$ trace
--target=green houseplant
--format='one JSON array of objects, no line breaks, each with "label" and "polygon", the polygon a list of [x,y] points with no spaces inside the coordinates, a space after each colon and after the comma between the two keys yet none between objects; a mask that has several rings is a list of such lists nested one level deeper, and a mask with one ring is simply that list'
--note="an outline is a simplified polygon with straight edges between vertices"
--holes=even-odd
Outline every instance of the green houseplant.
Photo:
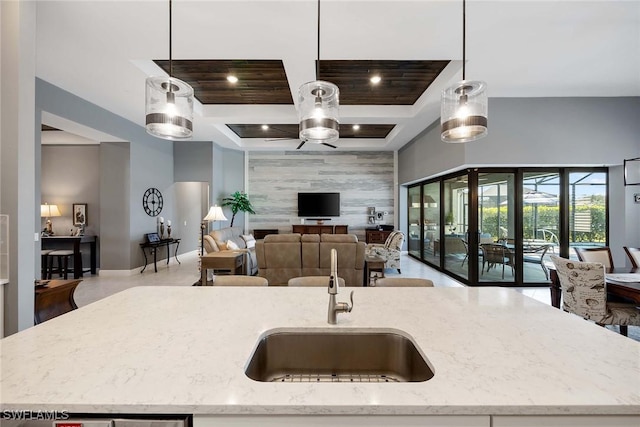
[{"label": "green houseplant", "polygon": [[238,212],[247,212],[251,214],[255,214],[252,204],[248,198],[247,194],[241,191],[236,191],[228,197],[222,198],[222,206],[230,206],[232,211],[232,216],[231,220],[230,227],[232,227],[234,222],[235,217]]},{"label": "green houseplant", "polygon": [[452,211],[449,211],[446,216],[445,219],[445,223],[446,225],[450,225],[453,224],[454,219],[454,215],[453,215]]}]

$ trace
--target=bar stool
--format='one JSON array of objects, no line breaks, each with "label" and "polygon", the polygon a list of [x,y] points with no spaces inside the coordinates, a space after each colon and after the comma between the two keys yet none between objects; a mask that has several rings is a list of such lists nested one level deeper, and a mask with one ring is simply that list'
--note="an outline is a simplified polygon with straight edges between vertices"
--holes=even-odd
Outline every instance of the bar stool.
[{"label": "bar stool", "polygon": [[49,254],[54,251],[49,249],[43,249],[45,250],[41,250],[41,276],[42,280],[43,280],[47,279],[49,263],[48,253]]},{"label": "bar stool", "polygon": [[[55,250],[50,252],[47,256],[49,258],[49,262],[48,279],[51,279],[52,277],[54,266],[54,259],[57,259],[57,274],[64,279],[68,279],[68,271],[69,259],[74,256],[74,251],[70,250]],[[82,272],[82,266],[74,266],[74,269],[79,267]]]}]

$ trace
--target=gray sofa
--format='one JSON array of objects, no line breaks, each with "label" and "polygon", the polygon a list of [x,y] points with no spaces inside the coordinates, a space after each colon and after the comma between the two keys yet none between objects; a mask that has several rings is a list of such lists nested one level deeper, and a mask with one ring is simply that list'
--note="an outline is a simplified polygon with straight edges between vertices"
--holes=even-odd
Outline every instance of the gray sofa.
[{"label": "gray sofa", "polygon": [[265,236],[264,240],[257,240],[256,245],[256,252],[258,264],[258,275],[267,279],[270,285],[287,285],[291,278],[306,276],[328,276],[330,272],[330,257],[331,249],[336,248],[338,255],[338,276],[344,280],[347,286],[362,286],[364,271],[365,243],[358,241],[357,236],[350,234],[337,235],[333,234],[304,234],[279,234]]},{"label": "gray sofa", "polygon": [[240,227],[230,227],[214,231],[204,236],[204,248],[206,253],[228,250],[227,246],[229,241],[233,242],[239,249],[247,251],[245,259],[246,274],[253,275],[257,274],[258,270],[255,247],[255,240],[252,235],[243,235],[243,229]]}]

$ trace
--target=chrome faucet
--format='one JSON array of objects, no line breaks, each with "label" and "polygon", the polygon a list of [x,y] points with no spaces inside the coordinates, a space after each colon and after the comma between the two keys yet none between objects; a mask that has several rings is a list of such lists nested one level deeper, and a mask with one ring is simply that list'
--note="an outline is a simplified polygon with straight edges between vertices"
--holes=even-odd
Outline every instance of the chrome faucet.
[{"label": "chrome faucet", "polygon": [[329,297],[328,314],[328,324],[337,324],[337,313],[347,313],[352,311],[353,307],[353,290],[350,295],[351,304],[344,302],[337,302],[336,299],[339,289],[339,280],[337,272],[337,253],[336,249],[331,249],[331,267],[328,288]]}]

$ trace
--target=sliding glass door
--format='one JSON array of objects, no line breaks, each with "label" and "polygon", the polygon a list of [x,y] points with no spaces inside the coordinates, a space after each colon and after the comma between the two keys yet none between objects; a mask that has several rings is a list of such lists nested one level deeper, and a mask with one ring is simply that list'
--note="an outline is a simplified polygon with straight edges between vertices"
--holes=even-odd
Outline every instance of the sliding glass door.
[{"label": "sliding glass door", "polygon": [[604,246],[608,244],[608,172],[605,168],[585,169],[488,168],[463,171],[414,185],[408,189],[408,246],[410,255],[471,285],[525,285],[544,284],[549,282],[550,255],[555,254],[576,258],[574,247]]}]

